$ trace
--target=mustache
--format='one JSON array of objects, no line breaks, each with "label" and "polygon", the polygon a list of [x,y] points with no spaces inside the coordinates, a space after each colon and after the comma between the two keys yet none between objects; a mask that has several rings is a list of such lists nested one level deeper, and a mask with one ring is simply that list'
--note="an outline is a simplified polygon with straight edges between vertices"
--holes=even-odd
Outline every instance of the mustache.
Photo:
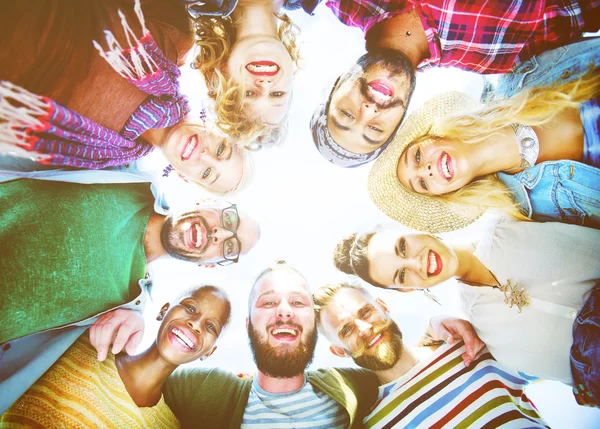
[{"label": "mustache", "polygon": [[282,326],[289,326],[293,327],[297,329],[299,333],[303,333],[303,329],[301,325],[295,322],[291,322],[275,321],[277,322],[267,325],[266,329],[268,333],[273,327]]},{"label": "mustache", "polygon": [[376,105],[379,109],[383,110],[392,108],[403,104],[403,101],[399,97],[394,98],[383,104],[377,103],[375,99],[371,96],[368,90],[369,89],[368,84],[365,78],[362,77],[358,79],[360,91],[364,98],[366,98],[369,103]]},{"label": "mustache", "polygon": [[358,348],[352,355],[354,359],[358,358],[363,355],[366,351],[368,347],[368,342],[375,336],[383,332],[389,328],[393,322],[391,318],[387,318],[384,322],[373,326],[373,334],[370,338],[363,340],[360,344]]}]

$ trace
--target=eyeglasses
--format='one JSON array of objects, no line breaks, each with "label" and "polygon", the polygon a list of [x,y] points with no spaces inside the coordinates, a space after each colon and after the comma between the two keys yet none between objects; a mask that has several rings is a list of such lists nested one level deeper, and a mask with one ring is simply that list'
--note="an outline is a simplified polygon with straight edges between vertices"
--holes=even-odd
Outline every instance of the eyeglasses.
[{"label": "eyeglasses", "polygon": [[236,204],[231,204],[230,206],[222,210],[222,226],[234,234],[223,242],[223,261],[217,263],[218,265],[223,266],[238,262],[241,248],[240,242],[237,236],[237,231],[239,224],[239,217]]}]

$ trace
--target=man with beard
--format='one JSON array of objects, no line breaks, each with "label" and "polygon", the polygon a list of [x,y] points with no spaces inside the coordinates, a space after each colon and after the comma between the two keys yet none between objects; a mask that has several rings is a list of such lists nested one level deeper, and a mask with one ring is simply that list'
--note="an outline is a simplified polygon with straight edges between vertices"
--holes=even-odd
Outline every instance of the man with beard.
[{"label": "man with beard", "polygon": [[[0,271],[2,275],[2,299],[0,303],[0,392],[0,413],[13,403],[100,315],[119,308],[141,309],[149,296],[146,264],[167,255],[199,264],[225,264],[237,262],[240,255],[249,251],[258,240],[259,230],[256,222],[238,212],[235,205],[223,202],[198,205],[192,210],[180,215],[161,216],[152,211],[154,201],[149,184],[87,185],[23,179],[0,184],[0,204],[3,208],[0,218]],[[111,337],[101,340],[99,358],[104,359]],[[127,350],[136,350],[133,343]],[[139,342],[139,336],[131,340]]]},{"label": "man with beard", "polygon": [[306,427],[323,429],[361,427],[363,418],[374,401],[377,393],[377,381],[371,372],[357,369],[322,369],[315,371],[305,371],[312,360],[317,337],[315,318],[310,290],[303,275],[283,262],[263,271],[256,280],[249,295],[247,325],[249,341],[257,367],[256,376],[251,380],[217,369],[196,368],[183,370],[172,375],[163,392],[167,403],[179,420],[183,428],[262,428],[267,427],[290,428]]},{"label": "man with beard", "polygon": [[[510,96],[517,90],[571,80],[597,66],[600,55],[599,40],[575,43],[584,32],[596,32],[600,27],[598,1],[570,0],[551,2],[514,0],[493,2],[478,0],[467,2],[450,2],[446,0],[412,1],[382,0],[330,0],[326,4],[343,24],[360,28],[365,33],[367,54],[360,58],[355,66],[336,82],[327,101],[316,108],[311,123],[314,142],[321,154],[332,163],[344,167],[354,167],[374,160],[385,148],[401,123],[414,86],[414,72],[429,67],[454,67],[482,74],[514,73],[509,82],[501,85],[503,96]],[[540,67],[534,56],[554,50]]]},{"label": "man with beard", "polygon": [[[512,427],[547,427],[523,391],[527,381],[520,375],[501,368],[477,337],[469,323],[458,319],[433,319],[432,326],[447,339],[444,345],[432,328],[425,347],[409,348],[403,344],[401,331],[389,315],[385,302],[375,299],[364,289],[356,285],[342,283],[322,287],[313,296],[319,328],[331,343],[331,352],[340,357],[351,356],[359,366],[373,370],[381,382],[377,403],[363,422],[367,428],[416,427],[498,427],[506,424]],[[455,337],[461,337],[465,341],[454,342]]]}]

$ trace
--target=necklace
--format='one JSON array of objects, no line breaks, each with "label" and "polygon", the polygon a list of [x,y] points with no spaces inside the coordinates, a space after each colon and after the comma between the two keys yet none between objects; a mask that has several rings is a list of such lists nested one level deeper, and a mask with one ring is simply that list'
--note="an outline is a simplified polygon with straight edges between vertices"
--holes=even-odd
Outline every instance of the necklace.
[{"label": "necklace", "polygon": [[525,292],[524,288],[518,288],[518,284],[509,278],[504,286],[501,284],[493,273],[488,268],[488,271],[498,285],[489,285],[463,280],[458,280],[470,286],[486,286],[498,289],[504,294],[504,303],[508,305],[511,308],[516,305],[520,313],[522,312],[522,308],[531,304]]},{"label": "necklace", "polygon": [[510,125],[515,134],[515,139],[519,146],[519,152],[521,159],[521,164],[517,167],[506,170],[507,171],[518,169],[520,170],[529,168],[535,165],[539,154],[539,140],[534,130],[530,126],[521,124],[514,123]]}]

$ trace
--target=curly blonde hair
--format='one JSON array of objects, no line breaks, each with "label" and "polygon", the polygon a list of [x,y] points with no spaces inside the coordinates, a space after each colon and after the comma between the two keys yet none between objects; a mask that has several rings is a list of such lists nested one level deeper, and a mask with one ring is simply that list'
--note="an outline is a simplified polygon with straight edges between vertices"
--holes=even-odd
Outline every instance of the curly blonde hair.
[{"label": "curly blonde hair", "polygon": [[[265,124],[249,113],[245,106],[246,92],[244,81],[236,83],[231,76],[226,76],[227,62],[233,45],[236,39],[235,28],[231,18],[211,17],[202,16],[194,21],[195,42],[197,46],[198,54],[194,60],[192,66],[200,71],[204,76],[210,97],[216,102],[214,108],[217,119],[217,125],[223,132],[235,137],[244,142],[254,142],[255,146],[262,147],[280,144],[285,137],[287,128],[285,127],[286,117],[282,123],[274,126]],[[291,58],[297,67],[300,56],[297,40],[299,29],[286,14],[276,14],[278,20],[278,38],[285,46]]]},{"label": "curly blonde hair", "polygon": [[[512,123],[518,123],[533,126],[540,126],[548,123],[564,110],[568,108],[578,108],[580,103],[596,96],[600,93],[600,75],[591,71],[581,79],[558,86],[536,88],[519,94],[511,98],[495,101],[469,112],[460,112],[445,117],[437,121],[428,134],[413,141],[405,150],[414,144],[446,138],[460,141],[471,144],[482,142],[493,133],[499,133],[501,129]],[[514,201],[510,192],[494,173],[477,178],[460,189],[443,195],[434,195],[430,197],[465,206],[475,206],[503,211],[520,220],[531,220],[522,213]]]}]

